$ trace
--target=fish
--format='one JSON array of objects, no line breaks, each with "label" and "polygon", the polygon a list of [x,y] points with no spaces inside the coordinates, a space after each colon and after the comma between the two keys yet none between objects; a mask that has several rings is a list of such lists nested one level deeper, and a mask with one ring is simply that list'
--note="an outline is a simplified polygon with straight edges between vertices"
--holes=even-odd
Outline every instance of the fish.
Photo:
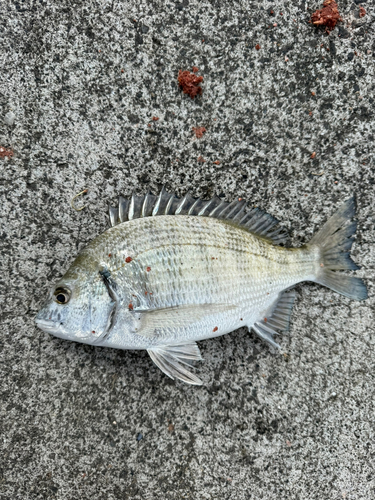
[{"label": "fish", "polygon": [[345,202],[306,245],[296,248],[286,246],[288,235],[277,219],[258,208],[251,208],[244,200],[224,201],[217,196],[210,200],[195,199],[188,193],[181,199],[163,188],[159,194],[133,195],[129,200],[120,196],[118,206],[109,208],[110,228],[95,238],[79,253],[66,273],[53,287],[35,319],[37,326],[42,330],[63,339],[99,346],[121,349],[146,350],[154,363],[169,377],[194,385],[203,385],[195,370],[195,362],[202,359],[197,342],[226,334],[244,326],[276,349],[281,349],[274,336],[289,329],[296,284],[308,281],[323,285],[351,299],[364,300],[368,297],[366,286],[360,278],[339,271],[360,269],[349,256],[357,226],[355,219],[356,207],[354,196]]}]

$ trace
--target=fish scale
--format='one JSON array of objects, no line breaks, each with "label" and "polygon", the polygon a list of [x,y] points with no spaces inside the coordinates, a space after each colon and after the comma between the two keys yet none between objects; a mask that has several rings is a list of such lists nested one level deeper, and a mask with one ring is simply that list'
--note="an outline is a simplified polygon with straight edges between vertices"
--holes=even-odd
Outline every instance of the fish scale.
[{"label": "fish scale", "polygon": [[349,297],[362,300],[367,297],[366,287],[360,279],[335,272],[358,268],[348,256],[357,224],[349,222],[355,213],[354,199],[348,200],[307,245],[300,248],[288,248],[278,244],[284,242],[285,236],[277,221],[269,215],[257,209],[247,210],[242,202],[227,203],[218,198],[205,202],[187,195],[181,200],[163,190],[159,195],[133,196],[130,201],[120,197],[119,208],[109,208],[112,227],[89,243],[56,286],[55,290],[35,319],[39,327],[59,337],[96,345],[125,349],[147,349],[153,361],[169,376],[194,384],[201,384],[200,380],[191,370],[190,363],[201,358],[196,342],[228,333],[245,325],[271,345],[278,348],[273,336],[280,330],[288,329],[295,293],[286,291],[301,281],[315,281]]}]

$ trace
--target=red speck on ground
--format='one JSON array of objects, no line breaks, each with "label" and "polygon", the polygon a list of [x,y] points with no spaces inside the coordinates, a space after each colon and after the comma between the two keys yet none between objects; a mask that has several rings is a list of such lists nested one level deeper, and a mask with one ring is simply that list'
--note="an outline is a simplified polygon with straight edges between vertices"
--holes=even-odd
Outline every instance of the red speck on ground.
[{"label": "red speck on ground", "polygon": [[193,73],[186,71],[179,70],[178,78],[178,82],[180,87],[184,93],[189,95],[192,99],[196,96],[202,94],[202,89],[199,85],[203,80],[203,76],[197,76]]},{"label": "red speck on ground", "polygon": [[243,318],[240,318],[240,321],[243,321]]},{"label": "red speck on ground", "polygon": [[312,14],[311,19],[312,23],[317,26],[321,25],[326,27],[327,34],[328,33],[333,30],[338,22],[342,20],[338,8],[338,6],[335,0],[325,0],[323,3],[323,8],[317,10]]},{"label": "red speck on ground", "polygon": [[149,266],[146,268],[147,272],[150,272],[151,271],[151,267]]},{"label": "red speck on ground", "polygon": [[203,163],[205,162],[204,158],[201,156],[198,157],[198,162]]},{"label": "red speck on ground", "polygon": [[316,156],[316,152],[313,152],[310,157],[312,159],[314,159]]},{"label": "red speck on ground", "polygon": [[365,16],[366,15],[366,11],[364,7],[360,6],[359,9],[359,17],[361,18]]},{"label": "red speck on ground", "polygon": [[312,96],[315,96],[315,92],[313,90],[311,93]]},{"label": "red speck on ground", "polygon": [[264,321],[265,322],[267,322],[267,318],[265,316]]},{"label": "red speck on ground", "polygon": [[0,147],[0,158],[4,158],[6,157],[11,158],[14,154],[13,150],[12,149],[8,149],[3,147]]},{"label": "red speck on ground", "polygon": [[113,254],[108,254],[108,257],[111,257],[112,255]]},{"label": "red speck on ground", "polygon": [[216,332],[218,329],[218,327],[215,327],[213,330],[213,332]]},{"label": "red speck on ground", "polygon": [[131,303],[129,303],[128,307],[131,312],[133,309],[133,304]]},{"label": "red speck on ground", "polygon": [[219,165],[220,165],[220,161],[218,160],[217,160],[213,162],[214,164]]},{"label": "red speck on ground", "polygon": [[127,257],[125,260],[126,263],[130,263],[132,260],[132,258],[131,257]]},{"label": "red speck on ground", "polygon": [[152,119],[154,121],[158,121],[159,119],[159,117],[157,117],[153,116]]},{"label": "red speck on ground", "polygon": [[203,135],[206,131],[206,128],[204,127],[193,127],[192,130],[193,130],[195,134],[198,139],[203,137]]},{"label": "red speck on ground", "polygon": [[193,73],[197,73],[199,70],[199,68],[195,66],[194,65],[192,69]]},{"label": "red speck on ground", "polygon": [[92,331],[93,334],[95,334],[95,331]]},{"label": "red speck on ground", "polygon": [[258,44],[256,44],[255,48],[256,50],[260,50],[261,46]]}]

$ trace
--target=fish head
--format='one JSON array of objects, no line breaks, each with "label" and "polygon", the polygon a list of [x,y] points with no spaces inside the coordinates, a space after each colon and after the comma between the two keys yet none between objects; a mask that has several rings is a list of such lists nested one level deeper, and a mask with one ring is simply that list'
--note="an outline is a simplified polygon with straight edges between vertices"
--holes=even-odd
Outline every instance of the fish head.
[{"label": "fish head", "polygon": [[35,318],[36,325],[42,330],[60,338],[90,344],[98,344],[107,331],[109,319],[114,307],[114,303],[109,294],[99,272],[100,266],[88,258],[79,256],[68,271],[51,290],[46,301]]}]

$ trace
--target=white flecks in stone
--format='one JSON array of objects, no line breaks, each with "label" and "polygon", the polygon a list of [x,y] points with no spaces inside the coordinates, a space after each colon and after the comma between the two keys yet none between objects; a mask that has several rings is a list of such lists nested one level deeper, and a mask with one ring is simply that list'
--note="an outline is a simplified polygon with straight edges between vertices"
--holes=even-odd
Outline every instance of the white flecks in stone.
[{"label": "white flecks in stone", "polygon": [[16,117],[16,115],[11,111],[9,111],[4,117],[4,123],[9,126],[11,126],[14,124]]}]

